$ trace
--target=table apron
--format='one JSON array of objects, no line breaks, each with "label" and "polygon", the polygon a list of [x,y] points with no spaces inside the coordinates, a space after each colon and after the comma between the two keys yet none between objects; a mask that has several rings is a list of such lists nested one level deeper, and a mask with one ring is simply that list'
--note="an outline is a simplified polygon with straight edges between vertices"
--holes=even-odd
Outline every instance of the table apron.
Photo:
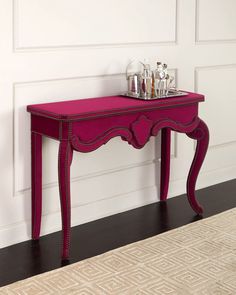
[{"label": "table apron", "polygon": [[[172,129],[180,132],[191,131],[194,127],[198,118],[198,103],[181,106],[174,108],[159,109],[148,111],[141,111],[134,113],[129,113],[121,115],[116,115],[104,117],[92,118],[85,120],[72,121],[56,120],[51,118],[39,116],[35,114],[31,114],[31,131],[60,141],[62,140],[66,140],[70,141],[76,137],[84,144],[87,145],[107,135],[108,134],[113,137],[126,134],[123,138],[127,137],[128,142],[129,137],[135,135],[140,142],[137,148],[141,148],[151,136],[155,136],[160,128],[169,127]],[[145,132],[146,141],[140,138],[139,134]]]}]

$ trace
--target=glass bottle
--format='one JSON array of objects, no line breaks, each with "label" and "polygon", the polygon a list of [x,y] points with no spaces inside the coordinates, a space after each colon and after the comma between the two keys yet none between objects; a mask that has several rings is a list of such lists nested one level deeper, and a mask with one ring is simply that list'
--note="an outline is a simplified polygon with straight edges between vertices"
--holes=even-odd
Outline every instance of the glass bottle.
[{"label": "glass bottle", "polygon": [[150,65],[146,63],[147,64],[143,64],[143,71],[141,75],[141,79],[140,83],[141,89],[141,95],[142,97],[151,98],[152,88],[152,73],[150,67]]}]

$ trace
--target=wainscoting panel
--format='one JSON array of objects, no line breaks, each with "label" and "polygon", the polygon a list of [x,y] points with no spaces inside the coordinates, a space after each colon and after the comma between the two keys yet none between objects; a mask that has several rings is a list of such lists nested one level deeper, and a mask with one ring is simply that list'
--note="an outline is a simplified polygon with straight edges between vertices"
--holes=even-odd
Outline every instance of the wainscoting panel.
[{"label": "wainscoting panel", "polygon": [[233,128],[236,124],[235,114],[236,104],[236,95],[234,90],[236,70],[236,65],[232,64],[233,65],[225,65],[196,68],[195,75],[196,87],[196,91],[205,94],[207,99],[205,103],[206,107],[205,108],[199,107],[203,118],[207,121],[210,132],[210,140],[208,154],[202,169],[202,177],[208,177],[209,173],[215,174],[214,173],[222,171],[223,175],[225,170],[229,169],[229,174],[236,169],[236,158],[233,153],[236,149],[236,137],[235,132],[232,132]]},{"label": "wainscoting panel", "polygon": [[[62,1],[52,0],[49,1],[45,0],[36,1],[26,0],[14,0],[15,44],[16,49],[50,47],[66,47],[97,46],[118,45],[144,43],[175,42],[176,34],[176,0],[149,0],[147,4],[140,0],[113,1],[105,0],[100,0],[99,3],[95,0],[89,0],[85,1],[79,0]],[[151,29],[150,28],[155,28],[155,35]],[[158,26],[157,21],[162,24]],[[161,5],[162,9],[158,9]],[[163,30],[163,23],[165,28]]]},{"label": "wainscoting panel", "polygon": [[236,25],[235,10],[235,0],[196,0],[197,11],[196,12],[197,23],[196,32],[196,41],[206,41],[211,42],[228,41],[232,41],[236,42],[236,33],[235,29]]},{"label": "wainscoting panel", "polygon": [[[119,75],[107,76],[64,79],[49,81],[34,82],[18,83],[14,85],[14,165],[15,183],[14,185],[15,195],[30,188],[30,114],[26,113],[26,105],[34,103],[58,101],[68,99],[68,100],[75,99],[98,96],[109,95],[122,92],[126,89],[126,81],[124,75]],[[47,151],[44,163],[48,163],[50,155],[54,159],[53,164],[48,167],[45,165],[44,183],[46,184],[57,181],[57,174],[55,174],[57,163],[57,155],[58,145],[52,140],[46,139],[44,142],[44,151]],[[84,173],[89,173],[86,169]],[[78,176],[77,172],[74,177]],[[93,167],[96,167],[95,162]]]},{"label": "wainscoting panel", "polygon": [[[30,175],[31,171],[30,166],[30,114],[26,112],[26,105],[35,103],[77,99],[89,97],[112,95],[121,93],[126,90],[126,79],[124,74],[117,74],[117,75],[90,77],[83,77],[34,82],[16,83],[14,86],[14,191],[16,196],[30,189]],[[126,143],[119,140],[115,139],[101,148],[89,154],[81,154],[75,153],[74,158],[75,166],[72,170],[72,180],[85,175],[90,175],[118,169],[126,169],[126,167],[135,166],[155,159],[154,144],[148,144],[141,150],[134,149]],[[44,138],[43,145],[43,168],[43,180],[45,188],[52,185],[57,185],[57,163],[58,143],[50,139]],[[172,155],[176,155],[175,137],[173,133]],[[176,76],[175,70],[171,70],[170,74]],[[52,164],[47,166],[50,161]]]},{"label": "wainscoting panel", "polygon": [[232,131],[233,126],[236,126],[236,119],[235,115],[236,105],[235,79],[236,75],[236,65],[225,65],[220,66],[204,67],[196,69],[196,87],[197,91],[206,95],[207,99],[203,108],[201,106],[201,113],[202,117],[207,118],[208,126],[211,132],[210,147],[215,147],[219,145],[224,145],[228,143],[236,142],[236,133]]}]

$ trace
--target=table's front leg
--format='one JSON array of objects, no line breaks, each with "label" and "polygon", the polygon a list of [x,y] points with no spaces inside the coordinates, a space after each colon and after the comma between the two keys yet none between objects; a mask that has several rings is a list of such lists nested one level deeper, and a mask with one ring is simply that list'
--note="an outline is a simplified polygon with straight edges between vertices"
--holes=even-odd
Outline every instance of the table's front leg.
[{"label": "table's front leg", "polygon": [[163,128],[161,132],[161,166],[160,185],[160,199],[161,201],[165,201],[167,199],[169,183],[170,167],[170,159],[171,139],[171,129],[169,128]]},{"label": "table's front leg", "polygon": [[200,205],[197,201],[195,197],[195,187],[198,175],[206,154],[208,148],[209,140],[209,133],[208,128],[204,121],[200,120],[198,125],[192,132],[188,133],[186,133],[190,138],[195,139],[197,140],[197,144],[194,158],[188,175],[187,184],[187,194],[189,202],[191,206],[196,213],[200,214],[204,211]]},{"label": "table's front leg", "polygon": [[70,186],[70,166],[72,161],[73,151],[72,147],[69,141],[62,140],[59,147],[58,162],[58,176],[59,180],[60,200],[61,204],[62,226],[63,241],[62,250],[62,259],[68,259],[69,255],[70,241],[70,237],[71,215],[71,209]]},{"label": "table's front leg", "polygon": [[40,233],[41,222],[42,208],[42,135],[39,134],[32,131],[31,134],[31,197],[32,227],[31,232],[32,230],[32,239],[36,240],[39,239]]}]

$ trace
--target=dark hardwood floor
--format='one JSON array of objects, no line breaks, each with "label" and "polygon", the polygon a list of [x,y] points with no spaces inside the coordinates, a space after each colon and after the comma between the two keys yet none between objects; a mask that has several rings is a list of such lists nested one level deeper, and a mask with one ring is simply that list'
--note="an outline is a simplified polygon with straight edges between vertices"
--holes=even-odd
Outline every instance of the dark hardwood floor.
[{"label": "dark hardwood floor", "polygon": [[26,241],[0,250],[0,286],[1,286],[38,274],[103,253],[109,250],[150,237],[195,221],[227,210],[236,206],[236,179],[196,191],[198,199],[204,207],[204,212],[203,217],[196,216],[189,205],[185,195],[169,199],[166,203],[160,202],[118,214],[72,228],[72,235],[71,254],[70,261],[65,262],[61,262],[60,257],[60,251],[61,233],[57,232],[40,238],[40,241]]}]

